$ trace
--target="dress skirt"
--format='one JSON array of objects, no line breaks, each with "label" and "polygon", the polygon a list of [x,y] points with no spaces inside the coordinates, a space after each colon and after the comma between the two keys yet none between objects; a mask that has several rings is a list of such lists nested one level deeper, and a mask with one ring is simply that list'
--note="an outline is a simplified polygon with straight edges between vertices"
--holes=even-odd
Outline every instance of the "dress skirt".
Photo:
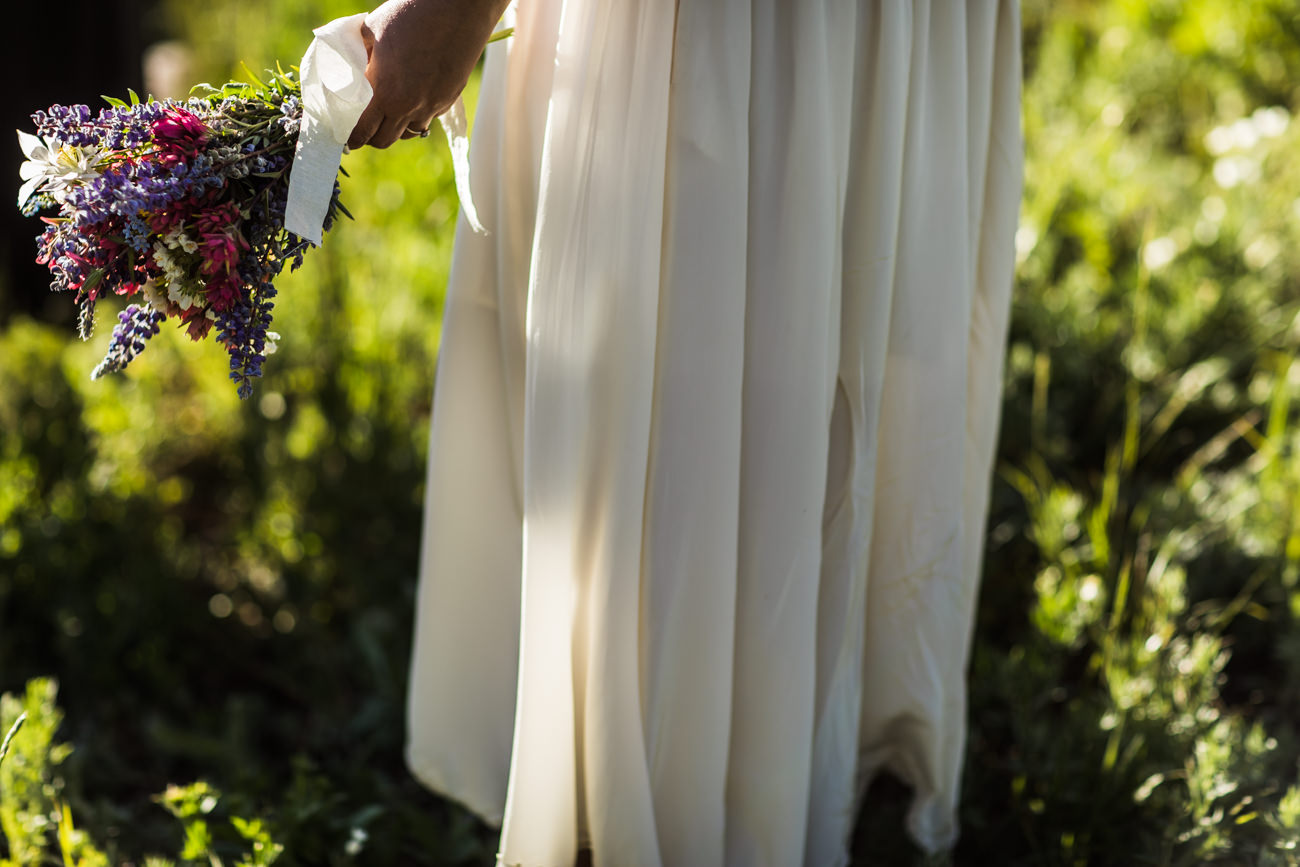
[{"label": "dress skirt", "polygon": [[501,827],[500,864],[569,867],[587,846],[597,867],[842,865],[866,783],[886,769],[913,788],[907,831],[927,851],[953,845],[965,735],[965,684],[995,442],[1021,180],[1019,19],[1014,0],[643,0],[522,0],[511,39],[489,46],[471,147],[472,193],[486,233],[458,227],[435,388],[409,713],[408,763],[418,779]]}]

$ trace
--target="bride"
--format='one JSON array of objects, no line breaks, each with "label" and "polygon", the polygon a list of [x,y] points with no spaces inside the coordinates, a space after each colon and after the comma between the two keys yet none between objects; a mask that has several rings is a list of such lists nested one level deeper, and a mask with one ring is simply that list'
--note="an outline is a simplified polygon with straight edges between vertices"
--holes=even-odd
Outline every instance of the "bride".
[{"label": "bride", "polygon": [[350,142],[381,147],[422,132],[458,95],[503,12],[517,35],[488,47],[471,153],[473,197],[486,233],[458,228],[437,374],[409,711],[409,766],[422,781],[502,827],[499,863],[568,867],[585,848],[595,865],[836,865],[849,863],[848,842],[866,783],[888,770],[913,788],[906,830],[929,852],[953,845],[965,731],[965,677],[996,429],[1021,174],[1018,10],[1015,2],[701,0],[518,0],[388,0],[366,20],[373,98]]}]

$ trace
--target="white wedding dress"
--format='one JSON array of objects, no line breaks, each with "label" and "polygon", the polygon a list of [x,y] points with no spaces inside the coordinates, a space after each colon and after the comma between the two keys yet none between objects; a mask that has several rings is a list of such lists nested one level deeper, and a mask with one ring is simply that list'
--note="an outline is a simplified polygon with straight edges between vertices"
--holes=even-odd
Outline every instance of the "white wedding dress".
[{"label": "white wedding dress", "polygon": [[1012,0],[712,0],[522,0],[513,39],[489,48],[471,149],[473,195],[487,234],[458,229],[437,377],[409,714],[409,764],[419,779],[502,827],[500,863],[566,867],[589,845],[596,865],[842,865],[865,783],[885,768],[915,789],[907,830],[927,850],[953,844],[965,724],[965,679],[995,439],[1021,177],[1018,9]]}]

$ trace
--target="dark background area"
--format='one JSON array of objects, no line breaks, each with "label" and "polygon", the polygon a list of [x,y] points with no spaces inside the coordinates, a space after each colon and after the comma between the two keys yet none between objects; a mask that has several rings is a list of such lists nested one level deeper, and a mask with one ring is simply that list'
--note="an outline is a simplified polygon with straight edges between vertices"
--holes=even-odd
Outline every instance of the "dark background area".
[{"label": "dark background area", "polygon": [[[101,95],[125,94],[128,88],[144,93],[141,57],[146,46],[167,36],[158,3],[151,0],[114,0],[110,2],[71,1],[59,3],[13,3],[5,11],[4,19],[9,36],[3,63],[4,80],[10,83],[11,96],[3,102],[2,129],[32,131],[30,113],[56,103],[102,105]],[[0,320],[20,312],[51,321],[72,322],[71,307],[49,296],[47,272],[33,261],[33,239],[38,233],[39,223],[24,217],[12,206],[0,209]],[[6,167],[16,167],[24,160],[13,132],[6,134],[0,157]],[[4,201],[12,203],[19,184],[15,168],[7,176],[11,193]]]}]

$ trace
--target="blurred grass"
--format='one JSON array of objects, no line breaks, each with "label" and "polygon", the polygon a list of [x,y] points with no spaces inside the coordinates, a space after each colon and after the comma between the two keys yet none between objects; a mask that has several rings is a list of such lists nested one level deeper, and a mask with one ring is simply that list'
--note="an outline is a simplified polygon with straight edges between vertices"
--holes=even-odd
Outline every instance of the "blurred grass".
[{"label": "blurred grass", "polygon": [[[1001,443],[971,680],[971,730],[958,865],[1300,864],[1300,429],[1298,415],[1300,303],[1300,11],[1291,0],[1025,1],[1025,125],[1029,150]],[[435,138],[347,156],[344,199],[353,213],[280,289],[281,345],[252,401],[237,401],[219,349],[165,333],[125,377],[88,382],[105,336],[81,345],[65,330],[13,318],[0,333],[0,689],[27,696],[0,704],[0,732],[25,708],[30,718],[0,773],[0,821],[9,816],[0,858],[76,845],[84,862],[143,863],[146,855],[263,863],[277,844],[280,864],[490,864],[495,837],[463,812],[424,793],[401,766],[402,717],[430,393],[456,201],[445,146]],[[202,78],[218,79],[301,56],[311,26],[356,9],[336,0],[261,5],[248,0],[172,2],[171,26],[194,46]],[[923,863],[899,832],[906,793],[888,779],[873,787],[855,839],[855,864]]]}]

